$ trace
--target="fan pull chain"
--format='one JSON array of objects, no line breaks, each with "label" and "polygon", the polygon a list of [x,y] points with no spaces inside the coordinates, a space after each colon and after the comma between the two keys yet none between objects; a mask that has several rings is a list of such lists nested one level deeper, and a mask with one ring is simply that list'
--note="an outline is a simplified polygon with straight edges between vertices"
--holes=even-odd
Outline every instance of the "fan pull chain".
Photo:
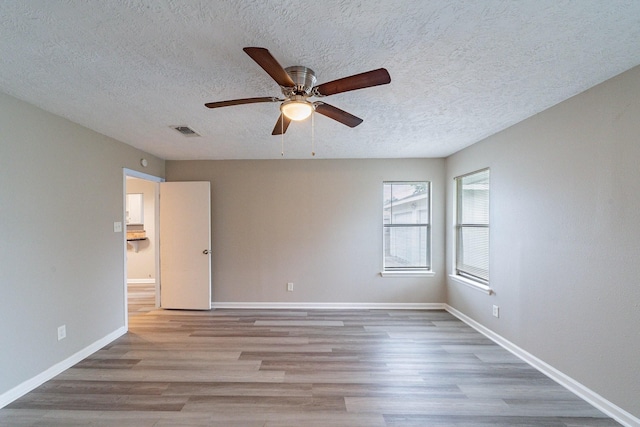
[{"label": "fan pull chain", "polygon": [[312,156],[315,156],[315,119],[314,121],[315,115],[315,110],[313,110],[311,116],[311,132],[312,152]]},{"label": "fan pull chain", "polygon": [[284,117],[285,116],[281,115],[281,121],[280,119],[281,125],[281,155],[283,158],[284,154]]}]

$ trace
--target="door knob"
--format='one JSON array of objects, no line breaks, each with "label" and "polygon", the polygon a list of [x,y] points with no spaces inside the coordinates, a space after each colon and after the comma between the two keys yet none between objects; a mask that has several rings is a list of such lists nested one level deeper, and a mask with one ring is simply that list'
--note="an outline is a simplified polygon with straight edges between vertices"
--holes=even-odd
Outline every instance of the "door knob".
[{"label": "door knob", "polygon": [[204,249],[202,253],[206,255],[209,254],[211,254],[211,251],[208,249]]}]

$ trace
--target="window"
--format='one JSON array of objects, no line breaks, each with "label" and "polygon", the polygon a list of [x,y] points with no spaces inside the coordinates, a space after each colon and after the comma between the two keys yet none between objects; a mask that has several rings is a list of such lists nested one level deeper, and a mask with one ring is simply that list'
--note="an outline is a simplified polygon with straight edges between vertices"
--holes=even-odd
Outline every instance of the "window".
[{"label": "window", "polygon": [[456,190],[456,250],[455,275],[488,286],[489,277],[489,168],[473,173],[455,178]]},{"label": "window", "polygon": [[383,209],[383,231],[384,251],[383,272],[397,272],[430,271],[430,183],[425,181],[420,182],[387,182],[383,183],[384,204]]}]

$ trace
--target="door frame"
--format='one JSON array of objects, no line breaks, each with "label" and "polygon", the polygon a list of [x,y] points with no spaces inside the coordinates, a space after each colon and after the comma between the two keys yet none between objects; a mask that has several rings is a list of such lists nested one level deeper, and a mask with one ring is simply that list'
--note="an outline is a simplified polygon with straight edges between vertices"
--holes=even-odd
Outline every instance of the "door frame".
[{"label": "door frame", "polygon": [[[127,260],[126,225],[126,203],[127,177],[141,179],[155,183],[154,199],[154,208],[155,212],[154,217],[155,227],[155,232],[153,237],[155,242],[159,242],[159,183],[166,182],[164,178],[148,174],[131,169],[123,168],[122,214],[122,221],[123,227],[122,238],[123,256],[124,296],[123,300],[125,329],[128,331],[128,298],[127,291],[128,287]],[[156,309],[160,304],[160,284],[161,280],[160,273],[160,252],[157,246],[154,253],[155,261],[155,301]]]}]

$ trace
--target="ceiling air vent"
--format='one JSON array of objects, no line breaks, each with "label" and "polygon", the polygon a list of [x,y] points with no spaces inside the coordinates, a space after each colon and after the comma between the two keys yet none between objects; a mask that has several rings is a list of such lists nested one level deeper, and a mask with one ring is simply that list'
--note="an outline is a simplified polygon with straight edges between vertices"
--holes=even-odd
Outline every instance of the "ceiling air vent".
[{"label": "ceiling air vent", "polygon": [[183,126],[173,126],[172,128],[174,129],[183,135],[187,137],[199,137],[200,135],[192,129],[185,125],[181,125]]}]

